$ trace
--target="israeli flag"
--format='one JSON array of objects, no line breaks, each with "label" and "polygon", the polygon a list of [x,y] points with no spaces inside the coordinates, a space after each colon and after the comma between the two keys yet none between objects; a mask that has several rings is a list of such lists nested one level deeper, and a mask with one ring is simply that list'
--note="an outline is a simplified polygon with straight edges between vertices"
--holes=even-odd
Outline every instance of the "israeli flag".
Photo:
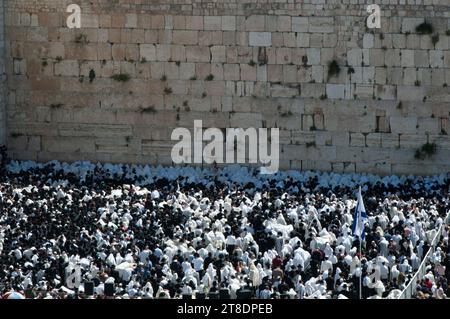
[{"label": "israeli flag", "polygon": [[352,230],[354,236],[357,236],[363,240],[365,239],[364,224],[367,220],[367,216],[362,197],[361,192],[361,187],[359,187],[359,190],[357,196],[357,204],[355,209],[355,213],[353,221]]}]

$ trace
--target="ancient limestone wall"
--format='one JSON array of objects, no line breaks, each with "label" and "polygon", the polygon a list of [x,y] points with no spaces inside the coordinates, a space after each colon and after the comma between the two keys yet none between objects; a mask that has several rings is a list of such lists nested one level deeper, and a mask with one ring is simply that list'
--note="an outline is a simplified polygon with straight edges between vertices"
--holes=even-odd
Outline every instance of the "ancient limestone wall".
[{"label": "ancient limestone wall", "polygon": [[[202,119],[206,127],[278,127],[281,131],[281,168],[332,170],[338,172],[357,172],[430,174],[450,171],[450,139],[449,135],[450,85],[450,3],[446,0],[301,0],[100,0],[94,1],[68,0],[5,0],[7,96],[7,144],[13,158],[39,160],[93,160],[97,161],[170,164],[171,132],[174,127],[192,127],[194,119]],[[382,10],[382,28],[373,31],[365,26],[367,3],[379,3]],[[66,28],[66,6],[75,2],[82,7],[82,29]],[[416,150],[426,143],[437,143],[436,153],[422,159],[415,159]],[[434,27],[433,34],[418,35],[415,28],[425,20]],[[329,64],[335,60],[341,69],[337,75],[330,72]],[[110,77],[121,74],[126,81],[118,81]]]},{"label": "ancient limestone wall", "polygon": [[4,1],[0,0],[0,146],[6,144],[6,113],[5,106],[6,108],[5,97],[6,92],[5,87],[5,72],[4,53],[5,49],[4,42],[5,44],[4,37],[4,7],[3,9]]}]

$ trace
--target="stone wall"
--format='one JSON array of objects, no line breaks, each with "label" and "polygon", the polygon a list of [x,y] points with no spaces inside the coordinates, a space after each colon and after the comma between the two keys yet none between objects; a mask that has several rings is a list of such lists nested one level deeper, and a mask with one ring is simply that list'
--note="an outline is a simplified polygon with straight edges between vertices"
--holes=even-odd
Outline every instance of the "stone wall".
[{"label": "stone wall", "polygon": [[[448,0],[375,0],[382,8],[382,29],[372,30],[365,26],[367,0],[100,0],[94,1],[68,0],[5,0],[7,81],[7,144],[13,158],[43,161],[56,159],[163,164],[170,165],[171,132],[174,127],[193,127],[193,119],[202,119],[205,127],[279,127],[281,134],[281,167],[342,172],[373,172],[381,174],[430,174],[450,171],[450,87],[450,5]],[[82,13],[82,29],[68,29],[65,24],[67,4],[80,3]],[[423,159],[415,159],[415,151],[426,143],[437,143],[437,153]],[[432,35],[419,35],[414,28],[426,20],[435,28]],[[335,60],[341,69],[337,75],[330,72],[329,64]],[[117,81],[110,77],[121,74],[130,76],[129,81]]]},{"label": "stone wall", "polygon": [[4,1],[0,0],[0,146],[6,144],[6,114],[5,109],[6,105],[5,100],[5,96],[6,92],[5,87],[5,71],[4,54],[5,48],[4,43],[5,45],[4,32]]}]

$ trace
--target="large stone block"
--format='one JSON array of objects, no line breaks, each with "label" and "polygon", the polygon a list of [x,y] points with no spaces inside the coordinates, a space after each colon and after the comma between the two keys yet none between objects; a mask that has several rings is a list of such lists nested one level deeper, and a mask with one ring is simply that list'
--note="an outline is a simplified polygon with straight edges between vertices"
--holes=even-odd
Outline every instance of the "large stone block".
[{"label": "large stone block", "polygon": [[397,99],[400,101],[422,101],[426,95],[425,89],[423,86],[417,87],[419,86],[398,86],[397,89]]},{"label": "large stone block", "polygon": [[417,127],[417,117],[390,116],[390,124],[392,133],[405,134],[416,134],[418,130]]},{"label": "large stone block", "polygon": [[55,75],[62,76],[79,76],[80,68],[79,63],[78,61],[66,60],[55,64]]},{"label": "large stone block", "polygon": [[186,48],[186,58],[188,62],[209,62],[210,60],[210,50],[208,47],[194,46],[189,46],[187,47]]},{"label": "large stone block", "polygon": [[194,45],[198,44],[198,31],[197,31],[196,31],[175,30],[172,34],[172,40],[174,44],[190,45]]},{"label": "large stone block", "polygon": [[236,29],[236,17],[234,16],[222,16],[222,30],[227,31],[235,31]]},{"label": "large stone block", "polygon": [[314,33],[330,33],[334,32],[335,26],[335,22],[333,17],[309,17],[309,29],[308,27],[309,32]]},{"label": "large stone block", "polygon": [[252,15],[248,17],[247,17],[245,21],[245,30],[248,31],[264,31],[265,29],[265,16],[263,15]]},{"label": "large stone block", "polygon": [[272,44],[272,34],[269,32],[250,32],[249,35],[249,42],[250,46],[271,46]]},{"label": "large stone block", "polygon": [[401,53],[401,66],[404,67],[413,67],[415,66],[414,59],[414,51],[412,50],[402,50]]},{"label": "large stone block", "polygon": [[233,113],[230,117],[230,123],[231,127],[236,128],[249,128],[251,127],[258,128],[262,127],[262,116],[261,114],[249,113]]},{"label": "large stone block", "polygon": [[304,33],[309,31],[309,18],[307,17],[292,17],[292,31],[295,32],[299,32]]}]

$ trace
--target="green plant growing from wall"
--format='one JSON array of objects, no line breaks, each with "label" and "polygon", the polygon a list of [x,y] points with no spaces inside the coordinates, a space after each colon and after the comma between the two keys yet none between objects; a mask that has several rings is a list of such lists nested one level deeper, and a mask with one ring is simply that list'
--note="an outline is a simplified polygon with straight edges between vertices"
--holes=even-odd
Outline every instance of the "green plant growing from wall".
[{"label": "green plant growing from wall", "polygon": [[110,77],[114,80],[118,82],[128,82],[130,79],[130,75],[126,74],[122,74],[123,73],[119,74],[116,74]]},{"label": "green plant growing from wall", "polygon": [[62,56],[57,56],[55,59],[57,63],[59,63],[63,60]]},{"label": "green plant growing from wall", "polygon": [[439,34],[434,34],[431,38],[431,40],[433,44],[433,46],[437,46],[435,45],[439,42],[440,38]]},{"label": "green plant growing from wall", "polygon": [[329,62],[328,67],[328,79],[332,78],[330,77],[338,76],[340,73],[341,69],[336,60],[332,60],[334,61]]},{"label": "green plant growing from wall", "polygon": [[416,29],[415,29],[417,33],[423,35],[428,34],[432,34],[434,31],[434,27],[429,23],[425,21],[416,27]]},{"label": "green plant growing from wall", "polygon": [[153,105],[148,107],[142,108],[141,107],[140,112],[144,114],[155,114],[157,112],[154,106]]},{"label": "green plant growing from wall", "polygon": [[423,160],[432,156],[437,152],[437,145],[434,143],[429,143],[427,142],[420,147],[422,148],[417,149],[414,156],[415,156],[416,159],[420,159]]},{"label": "green plant growing from wall", "polygon": [[94,70],[92,68],[89,73],[89,82],[92,83],[96,77],[96,74]]},{"label": "green plant growing from wall", "polygon": [[61,103],[54,103],[56,104],[51,104],[50,107],[52,109],[58,109],[62,107],[64,105]]},{"label": "green plant growing from wall", "polygon": [[81,44],[87,44],[89,42],[87,38],[87,35],[83,34],[80,34],[75,37],[75,42]]},{"label": "green plant growing from wall", "polygon": [[282,117],[288,117],[293,116],[293,114],[290,110],[285,112],[284,112],[279,115]]},{"label": "green plant growing from wall", "polygon": [[167,81],[167,76],[164,74],[163,74],[160,80],[164,82]]},{"label": "green plant growing from wall", "polygon": [[256,66],[256,62],[252,60],[247,64],[252,67]]},{"label": "green plant growing from wall", "polygon": [[205,79],[205,81],[212,81],[214,79],[214,75],[213,74],[209,74]]},{"label": "green plant growing from wall", "polygon": [[10,136],[13,138],[17,138],[23,136],[24,136],[24,134],[16,132],[13,133],[12,132]]},{"label": "green plant growing from wall", "polygon": [[165,87],[164,89],[164,93],[167,95],[171,94],[173,92],[172,88],[168,87]]}]

